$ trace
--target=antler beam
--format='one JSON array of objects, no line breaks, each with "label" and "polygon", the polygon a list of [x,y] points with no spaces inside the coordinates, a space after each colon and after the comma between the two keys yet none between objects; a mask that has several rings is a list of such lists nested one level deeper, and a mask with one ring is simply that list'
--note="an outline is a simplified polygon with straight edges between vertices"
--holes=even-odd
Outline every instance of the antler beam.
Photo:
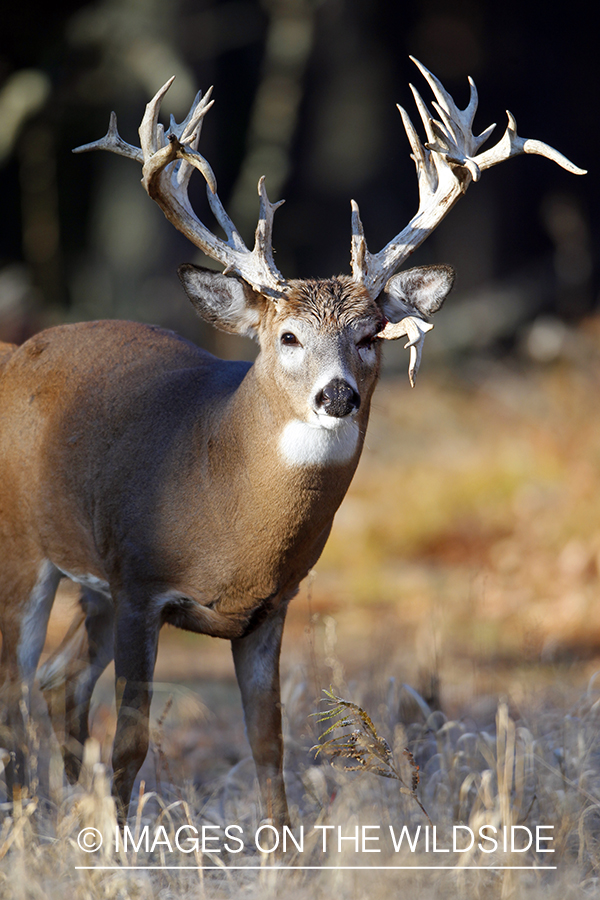
[{"label": "antler beam", "polygon": [[459,109],[437,78],[415,59],[411,57],[429,85],[436,99],[431,103],[440,118],[434,119],[416,89],[411,85],[416,105],[426,133],[426,144],[422,144],[407,112],[398,106],[412,151],[417,173],[419,192],[419,208],[411,222],[378,253],[372,254],[368,251],[357,203],[352,200],[352,229],[351,260],[354,279],[364,285],[373,297],[378,296],[391,276],[437,226],[473,181],[478,181],[482,171],[521,153],[542,155],[574,174],[586,173],[553,148],[537,140],[525,139],[517,136],[515,118],[507,110],[508,126],[502,139],[491,149],[478,154],[479,148],[490,136],[496,125],[490,126],[477,137],[472,131],[478,100],[475,84],[469,77],[470,101],[464,110]]},{"label": "antler beam", "polygon": [[[167,133],[157,119],[163,98],[173,81],[172,77],[160,89],[147,106],[139,129],[140,149],[125,142],[118,133],[116,115],[112,112],[107,134],[100,140],[75,148],[74,153],[102,149],[142,162],[142,182],[149,196],[158,203],[168,220],[196,246],[210,257],[222,263],[226,272],[237,274],[257,290],[277,299],[285,295],[287,283],[277,268],[273,259],[272,238],[274,212],[284,201],[272,204],[268,199],[263,176],[258,182],[258,192],[260,200],[259,215],[253,250],[249,250],[218,197],[216,179],[210,165],[197,149],[204,117],[214,102],[210,99],[212,87],[203,95],[198,93],[186,118],[178,125],[172,116]],[[228,239],[223,241],[211,232],[198,218],[191,206],[188,195],[189,180],[194,169],[199,170],[207,183],[207,197],[212,212]]]}]

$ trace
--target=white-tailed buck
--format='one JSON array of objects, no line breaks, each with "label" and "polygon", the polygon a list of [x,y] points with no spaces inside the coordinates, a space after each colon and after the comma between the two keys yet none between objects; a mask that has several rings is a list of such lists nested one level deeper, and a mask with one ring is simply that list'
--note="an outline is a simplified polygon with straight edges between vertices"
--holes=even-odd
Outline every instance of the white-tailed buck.
[{"label": "white-tailed buck", "polygon": [[[220,329],[257,338],[261,350],[254,364],[221,361],[174,334],[152,326],[122,321],[91,322],[55,327],[34,336],[19,348],[0,344],[0,616],[3,687],[14,760],[7,774],[8,787],[23,779],[21,686],[34,678],[57,585],[65,576],[83,585],[80,615],[39,675],[57,732],[61,733],[67,778],[77,780],[93,686],[114,655],[118,706],[113,789],[122,822],[126,817],[134,780],[147,752],[151,689],[159,632],[164,623],[230,640],[265,811],[280,823],[288,818],[283,778],[279,670],[280,645],[287,604],[319,557],[359,461],[379,370],[382,340],[408,335],[410,382],[417,374],[428,315],[438,311],[451,287],[454,273],[448,266],[428,266],[394,274],[484,170],[522,152],[543,155],[574,173],[583,172],[546,144],[518,137],[512,115],[500,143],[480,153],[493,128],[476,137],[471,130],[478,100],[473,82],[468,107],[460,111],[436,78],[416,63],[435,96],[436,120],[413,88],[427,140],[422,144],[405,110],[400,109],[416,166],[420,198],[418,213],[379,253],[369,253],[356,203],[352,203],[351,276],[286,281],[275,265],[271,241],[274,210],[260,179],[260,208],[254,248],[249,250],[219,201],[213,170],[197,150],[202,121],[212,102],[198,95],[186,120],[164,130],[157,117],[169,81],[148,105],[139,131],[141,149],[121,140],[113,113],[106,138],[77,150],[105,149],[141,162],[145,189],[177,228],[208,256],[225,266],[223,274],[184,264],[178,274],[199,315]],[[195,215],[188,198],[188,183],[195,168],[206,180],[209,205],[227,239],[216,237]],[[57,723],[60,707],[67,723]]]}]

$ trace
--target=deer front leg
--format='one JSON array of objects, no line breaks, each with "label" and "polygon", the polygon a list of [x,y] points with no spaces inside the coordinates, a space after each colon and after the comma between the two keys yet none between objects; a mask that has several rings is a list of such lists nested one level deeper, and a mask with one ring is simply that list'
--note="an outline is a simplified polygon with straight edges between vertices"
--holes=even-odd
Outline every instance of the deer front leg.
[{"label": "deer front leg", "polygon": [[269,816],[277,828],[290,823],[283,776],[283,746],[279,670],[280,649],[287,604],[282,604],[278,611],[245,637],[231,641],[236,674],[241,693],[247,733],[256,767],[264,814]]},{"label": "deer front leg", "polygon": [[117,605],[115,624],[115,670],[117,713],[117,724],[113,750],[113,795],[117,804],[118,823],[123,826],[127,820],[130,800],[135,778],[145,759],[149,744],[149,717],[152,692],[152,684],[160,625],[159,617],[151,614],[149,609],[151,598],[146,597],[144,605],[125,600],[120,596]]}]

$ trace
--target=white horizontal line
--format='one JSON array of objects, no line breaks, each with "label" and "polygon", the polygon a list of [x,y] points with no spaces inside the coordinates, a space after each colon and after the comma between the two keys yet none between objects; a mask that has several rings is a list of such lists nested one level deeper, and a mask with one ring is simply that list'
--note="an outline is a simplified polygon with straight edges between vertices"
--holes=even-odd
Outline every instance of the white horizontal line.
[{"label": "white horizontal line", "polygon": [[223,871],[238,870],[302,870],[366,870],[370,871],[379,870],[448,870],[452,871],[461,870],[555,870],[558,866],[544,866],[540,865],[524,866],[377,866],[330,866],[326,865],[318,866],[271,865],[223,866],[212,865],[202,866],[128,866],[124,865],[112,866],[76,866],[75,870],[219,870]]}]

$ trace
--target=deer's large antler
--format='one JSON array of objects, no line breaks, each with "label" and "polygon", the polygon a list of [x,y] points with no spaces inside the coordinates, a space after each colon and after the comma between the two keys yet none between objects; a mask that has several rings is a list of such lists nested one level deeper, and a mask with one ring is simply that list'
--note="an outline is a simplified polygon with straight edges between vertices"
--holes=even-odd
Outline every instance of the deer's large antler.
[{"label": "deer's large antler", "polygon": [[351,260],[354,279],[362,283],[373,297],[378,296],[390,277],[439,224],[472,181],[477,181],[482,171],[521,153],[539,154],[548,158],[574,174],[585,174],[585,170],[579,168],[556,150],[540,141],[520,138],[517,134],[515,118],[507,110],[508,126],[502,139],[491,149],[478,154],[480,146],[490,137],[495,125],[490,126],[477,137],[472,131],[478,100],[475,84],[469,77],[470,101],[464,110],[459,109],[437,78],[415,59],[411,57],[428,83],[435,97],[432,104],[441,120],[433,119],[416,89],[410,85],[426,134],[426,144],[422,144],[406,111],[398,106],[411,147],[417,172],[419,192],[419,208],[411,222],[378,253],[372,254],[368,251],[357,203],[352,200],[352,231]]},{"label": "deer's large antler", "polygon": [[[162,99],[175,79],[171,78],[160,89],[147,106],[139,131],[141,148],[136,147],[124,141],[118,133],[115,112],[111,114],[108,132],[103,139],[75,148],[76,153],[99,149],[107,150],[142,163],[142,182],[149,196],[157,202],[168,219],[195,245],[210,257],[223,263],[226,272],[236,273],[257,290],[277,299],[285,293],[287,286],[273,259],[272,234],[274,212],[284,201],[273,204],[268,199],[263,175],[258,184],[260,206],[254,248],[249,250],[218,197],[216,180],[210,165],[197,149],[204,117],[214,102],[210,99],[212,88],[203,95],[198,93],[186,118],[178,125],[172,116],[167,133],[158,120]],[[191,206],[188,195],[189,181],[194,168],[199,170],[207,183],[207,194],[210,208],[227,237],[226,241],[219,239],[199,220]]]}]

